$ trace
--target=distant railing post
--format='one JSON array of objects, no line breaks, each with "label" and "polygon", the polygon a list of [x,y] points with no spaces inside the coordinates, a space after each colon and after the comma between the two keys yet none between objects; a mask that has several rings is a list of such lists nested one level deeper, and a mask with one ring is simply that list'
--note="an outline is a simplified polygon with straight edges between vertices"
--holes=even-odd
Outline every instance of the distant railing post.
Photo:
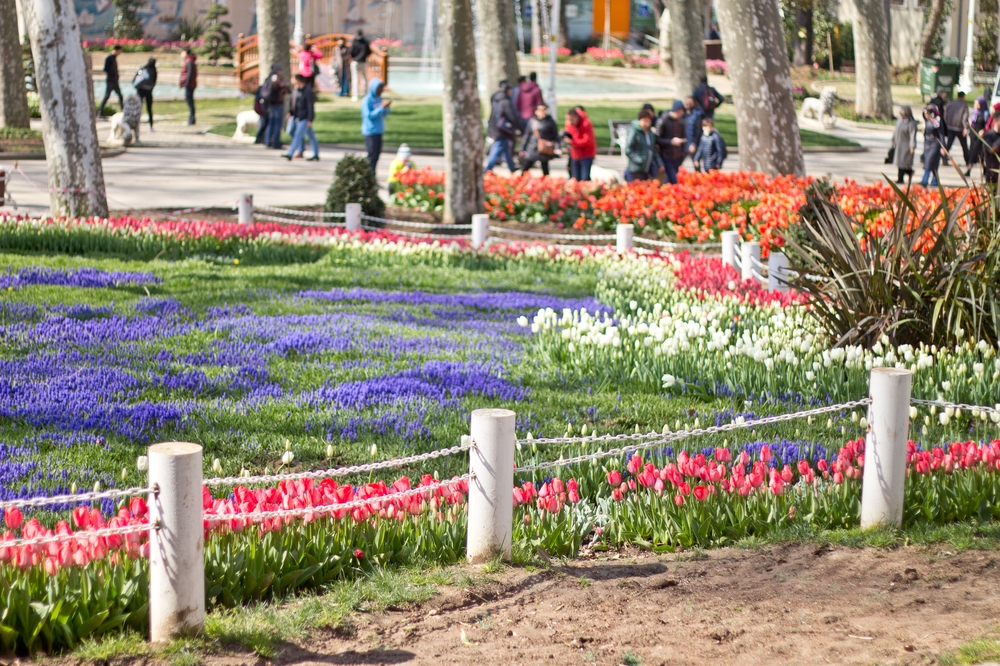
[{"label": "distant railing post", "polygon": [[471,435],[474,445],[470,452],[470,471],[474,476],[469,483],[467,542],[467,558],[472,563],[483,563],[497,557],[509,560],[511,555],[513,524],[513,477],[515,444],[515,411],[503,409],[480,409],[472,411],[471,422]]},{"label": "distant railing post", "polygon": [[630,224],[618,224],[616,228],[616,251],[619,253],[625,253],[633,249],[634,225]]},{"label": "distant railing post", "polygon": [[755,262],[759,263],[761,254],[760,244],[757,242],[743,242],[740,248],[741,252],[741,280],[754,280],[754,272]]},{"label": "distant railing post", "polygon": [[241,224],[253,224],[253,196],[249,193],[240,193],[238,201],[238,222]]},{"label": "distant railing post", "polygon": [[768,290],[784,293],[788,292],[788,260],[786,254],[776,251],[772,251],[769,256],[768,261]]},{"label": "distant railing post", "polygon": [[737,257],[740,235],[738,231],[725,231],[721,233],[722,258],[723,264],[731,266],[739,272],[740,268],[737,264]]},{"label": "distant railing post", "polygon": [[471,221],[472,226],[471,243],[472,249],[481,249],[486,246],[488,241],[489,227],[489,218],[488,214],[473,214]]},{"label": "distant railing post", "polygon": [[866,438],[861,509],[861,528],[867,528],[877,525],[898,526],[902,524],[906,473],[906,464],[912,377],[912,373],[909,369],[878,367],[872,369],[870,382],[871,420]]},{"label": "distant railing post", "polygon": [[177,637],[199,633],[203,629],[205,612],[205,583],[202,490],[202,446],[193,443],[172,442],[153,445],[148,450],[149,479],[151,491],[149,499],[150,521],[149,600],[150,636],[152,642],[167,642]]},{"label": "distant railing post", "polygon": [[357,203],[347,203],[345,209],[345,224],[347,231],[351,232],[358,231],[361,226],[361,204]]}]

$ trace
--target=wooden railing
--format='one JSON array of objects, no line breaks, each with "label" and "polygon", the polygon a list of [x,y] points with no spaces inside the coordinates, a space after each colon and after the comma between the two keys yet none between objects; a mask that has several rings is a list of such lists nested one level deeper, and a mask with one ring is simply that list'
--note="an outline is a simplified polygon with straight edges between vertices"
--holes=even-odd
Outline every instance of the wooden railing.
[{"label": "wooden railing", "polygon": [[[235,63],[235,72],[240,82],[240,88],[246,92],[253,92],[258,85],[259,73],[259,54],[258,39],[256,35],[246,36],[240,35],[237,40]],[[324,64],[330,64],[337,44],[342,43],[346,49],[350,49],[354,36],[347,34],[333,34],[320,35],[308,41],[308,45],[318,47],[324,57],[319,61]],[[368,78],[377,77],[388,85],[389,57],[387,51],[373,45],[367,61]],[[290,42],[291,62],[296,63],[297,46]]]}]

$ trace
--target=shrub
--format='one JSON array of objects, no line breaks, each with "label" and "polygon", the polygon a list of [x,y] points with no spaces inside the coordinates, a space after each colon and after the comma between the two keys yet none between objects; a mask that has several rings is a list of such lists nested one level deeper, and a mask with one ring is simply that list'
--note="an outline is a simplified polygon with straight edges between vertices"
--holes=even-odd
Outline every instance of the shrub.
[{"label": "shrub", "polygon": [[785,236],[790,265],[799,275],[790,283],[811,298],[812,312],[840,345],[862,345],[871,348],[886,335],[893,345],[926,343],[944,346],[971,339],[996,344],[1000,330],[1000,258],[1000,235],[995,194],[973,189],[953,205],[945,195],[938,206],[920,212],[908,195],[894,186],[899,199],[884,233],[877,234],[842,211],[829,187],[818,184],[809,188],[798,231]]},{"label": "shrub", "polygon": [[364,214],[372,216],[383,216],[385,212],[385,204],[379,196],[377,180],[369,167],[367,159],[361,155],[344,155],[335,170],[335,178],[328,191],[325,208],[326,212],[344,212],[347,203],[360,203]]}]

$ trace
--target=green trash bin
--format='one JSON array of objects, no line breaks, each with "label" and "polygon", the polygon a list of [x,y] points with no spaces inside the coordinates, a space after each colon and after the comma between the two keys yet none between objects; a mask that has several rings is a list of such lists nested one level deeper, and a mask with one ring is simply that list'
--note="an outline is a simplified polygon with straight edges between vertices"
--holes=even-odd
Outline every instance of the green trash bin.
[{"label": "green trash bin", "polygon": [[922,96],[933,97],[943,90],[951,96],[952,92],[958,81],[961,63],[959,59],[950,57],[930,58],[921,58],[920,79],[920,88]]}]

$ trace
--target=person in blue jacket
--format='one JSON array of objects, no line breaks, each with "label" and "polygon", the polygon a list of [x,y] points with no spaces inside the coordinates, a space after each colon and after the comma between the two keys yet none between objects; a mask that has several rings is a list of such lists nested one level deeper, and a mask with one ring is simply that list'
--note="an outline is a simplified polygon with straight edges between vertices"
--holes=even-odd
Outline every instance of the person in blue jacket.
[{"label": "person in blue jacket", "polygon": [[691,95],[684,99],[684,106],[686,114],[685,121],[687,148],[693,163],[695,153],[699,145],[702,128],[702,120],[705,116],[701,109]]},{"label": "person in blue jacket", "polygon": [[367,93],[361,102],[362,128],[362,135],[364,135],[370,168],[375,174],[382,147],[382,140],[385,129],[385,118],[390,112],[391,100],[382,100],[381,95],[384,88],[383,82],[377,78],[372,78]]}]

